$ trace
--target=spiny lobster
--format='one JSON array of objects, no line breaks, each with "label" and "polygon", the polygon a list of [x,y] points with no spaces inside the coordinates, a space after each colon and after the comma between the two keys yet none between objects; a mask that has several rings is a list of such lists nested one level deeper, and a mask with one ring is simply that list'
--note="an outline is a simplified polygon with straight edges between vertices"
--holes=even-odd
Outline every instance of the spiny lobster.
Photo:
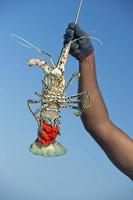
[{"label": "spiny lobster", "polygon": [[[55,141],[56,138],[59,133],[60,127],[60,108],[70,108],[78,110],[75,115],[79,116],[85,108],[90,106],[90,100],[88,92],[82,92],[72,96],[66,96],[66,90],[72,81],[75,77],[79,77],[79,73],[74,73],[66,85],[65,80],[64,74],[65,68],[65,64],[66,64],[70,48],[73,41],[72,41],[65,45],[62,51],[57,65],[53,64],[53,66],[49,66],[45,61],[40,59],[34,58],[28,60],[28,64],[31,66],[38,65],[42,69],[44,74],[44,78],[42,81],[42,90],[41,94],[36,92],[36,95],[40,98],[38,101],[34,100],[28,100],[28,106],[38,123],[38,137],[33,143],[30,147],[30,151],[34,154],[42,155],[46,157],[51,156],[59,156],[65,154],[66,150],[59,142]],[[41,103],[40,108],[33,112],[31,108],[31,104]],[[74,100],[73,99],[78,97],[78,99]]]}]

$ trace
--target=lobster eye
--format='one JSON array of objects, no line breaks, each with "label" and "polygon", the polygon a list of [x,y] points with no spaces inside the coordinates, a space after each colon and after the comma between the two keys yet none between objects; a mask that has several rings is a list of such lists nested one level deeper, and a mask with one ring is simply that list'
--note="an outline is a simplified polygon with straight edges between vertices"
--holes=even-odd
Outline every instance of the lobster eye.
[{"label": "lobster eye", "polygon": [[44,73],[46,74],[50,74],[51,72],[51,68],[47,65],[46,64],[43,68]]}]

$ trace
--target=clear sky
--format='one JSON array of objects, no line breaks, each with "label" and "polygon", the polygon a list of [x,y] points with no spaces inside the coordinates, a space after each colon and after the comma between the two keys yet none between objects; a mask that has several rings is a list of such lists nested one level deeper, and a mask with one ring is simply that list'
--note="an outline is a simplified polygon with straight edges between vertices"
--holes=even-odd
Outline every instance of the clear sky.
[{"label": "clear sky", "polygon": [[[42,72],[37,68],[28,68],[26,61],[30,57],[38,57],[42,58],[42,55],[33,50],[23,47],[10,38],[10,33],[16,33],[46,51],[52,54],[56,62],[58,58],[63,44],[63,35],[68,23],[74,20],[78,0],[25,0],[21,1],[9,0],[0,0],[0,64],[1,68],[0,77],[0,86],[1,98],[0,109],[1,113],[0,118],[0,200],[26,200],[30,199],[49,200],[90,200],[101,200],[105,199],[112,200],[133,200],[133,185],[131,181],[117,169],[113,165],[108,159],[104,153],[96,143],[83,128],[80,118],[75,117],[70,110],[62,110],[62,116],[61,135],[59,139],[65,146],[68,151],[66,155],[58,158],[45,158],[33,155],[28,151],[29,146],[36,137],[37,131],[37,125],[27,107],[27,99],[36,98],[33,91],[41,91],[41,86]],[[118,126],[126,132],[131,137],[133,137],[133,108],[132,104],[133,100],[133,66],[132,62],[133,48],[133,0],[84,0],[79,21],[79,25],[87,32],[101,39],[104,45],[102,48],[95,40],[93,43],[95,51],[98,81],[112,120]],[[78,62],[70,56],[66,68],[66,78],[68,79],[72,73],[78,71]],[[77,93],[77,81],[75,81],[68,91],[68,95]]]}]

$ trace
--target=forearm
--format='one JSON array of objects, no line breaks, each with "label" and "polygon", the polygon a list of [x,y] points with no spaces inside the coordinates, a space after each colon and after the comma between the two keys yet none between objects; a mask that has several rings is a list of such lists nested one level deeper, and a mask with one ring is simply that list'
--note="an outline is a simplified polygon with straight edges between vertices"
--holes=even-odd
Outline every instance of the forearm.
[{"label": "forearm", "polygon": [[79,64],[79,71],[81,75],[79,81],[79,92],[86,91],[88,92],[91,100],[91,106],[83,112],[82,117],[83,122],[87,130],[92,131],[98,126],[102,124],[104,124],[105,121],[109,119],[107,110],[101,94],[99,88],[96,77],[96,73],[94,56],[92,53],[91,55],[87,57],[82,61]]},{"label": "forearm", "polygon": [[133,142],[123,131],[118,128],[110,121],[106,107],[99,89],[98,84],[96,78],[95,64],[94,60],[94,56],[92,53],[90,56],[86,58],[81,62],[80,63],[79,70],[81,74],[81,76],[79,80],[79,92],[84,91],[88,91],[91,99],[91,107],[86,109],[83,113],[81,117],[81,118],[86,129],[92,136],[96,141],[102,148],[113,163],[124,173],[128,176],[133,179]]}]

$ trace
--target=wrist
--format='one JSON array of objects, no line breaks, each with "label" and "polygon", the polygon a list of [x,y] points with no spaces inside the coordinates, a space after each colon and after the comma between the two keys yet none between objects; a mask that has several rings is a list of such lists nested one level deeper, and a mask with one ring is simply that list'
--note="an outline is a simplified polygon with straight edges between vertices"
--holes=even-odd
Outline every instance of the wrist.
[{"label": "wrist", "polygon": [[89,56],[84,57],[83,59],[79,60],[79,63],[88,63],[89,61]]},{"label": "wrist", "polygon": [[94,53],[92,51],[92,53],[86,56],[80,60],[79,61],[80,66],[82,64],[89,64],[87,63],[92,64],[94,65],[95,63]]}]

